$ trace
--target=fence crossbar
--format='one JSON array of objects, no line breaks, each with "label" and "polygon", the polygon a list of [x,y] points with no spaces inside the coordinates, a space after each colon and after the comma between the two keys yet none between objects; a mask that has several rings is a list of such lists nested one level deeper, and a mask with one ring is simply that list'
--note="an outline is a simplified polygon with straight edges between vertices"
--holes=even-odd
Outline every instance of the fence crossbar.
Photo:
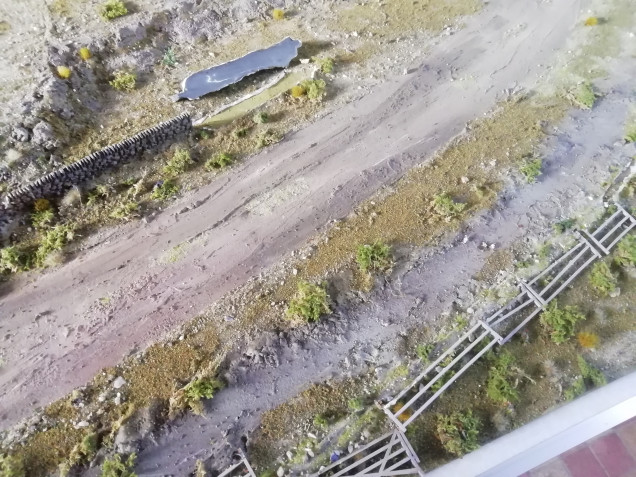
[{"label": "fence crossbar", "polygon": [[632,223],[631,223],[629,227],[628,227],[620,233],[618,237],[607,247],[610,248],[610,249],[614,247],[630,230],[636,226],[636,224]]},{"label": "fence crossbar", "polygon": [[[485,329],[480,336],[471,343],[457,356],[446,366],[439,372],[421,389],[406,403],[397,411],[393,414],[396,418],[405,411],[438,381],[457,363],[476,346],[486,337],[491,334]],[[462,342],[466,341],[465,338]]]},{"label": "fence crossbar", "polygon": [[[349,454],[345,457],[331,464],[323,469],[317,473],[312,475],[312,477],[316,477],[342,464],[351,459],[355,456],[367,450],[375,445],[391,436],[392,436],[393,432],[390,432],[379,437],[374,440],[363,447],[359,449],[355,452]],[[381,447],[383,450],[384,446]]]},{"label": "fence crossbar", "polygon": [[577,248],[584,244],[580,242],[571,249],[564,254],[558,259],[540,273],[529,282],[527,282],[531,285],[535,283],[548,273],[555,267],[575,252]]},{"label": "fence crossbar", "polygon": [[599,233],[620,214],[622,213],[626,213],[626,212],[621,206],[617,204],[617,210],[607,219],[591,234],[595,236]]},{"label": "fence crossbar", "polygon": [[[392,452],[392,445],[387,446],[387,447],[387,456],[380,461],[374,463],[368,467],[366,467],[359,472],[353,475],[363,475],[367,476],[379,466],[382,468],[378,471],[380,475],[387,475],[384,471],[384,464],[391,460],[399,455],[405,451],[401,448],[394,452]],[[392,470],[397,466],[392,465],[386,470],[388,471]],[[408,456],[403,460],[407,461],[409,460]],[[356,465],[361,462],[363,461],[358,461]],[[334,474],[334,477],[339,474]]]},{"label": "fence crossbar", "polygon": [[512,304],[516,302],[520,299],[527,296],[526,292],[521,292],[504,306],[499,309],[499,310],[488,317],[485,321],[488,323],[492,322],[495,318],[508,309]]},{"label": "fence crossbar", "polygon": [[492,327],[493,327],[497,325],[507,319],[514,314],[515,314],[520,311],[524,308],[528,306],[528,305],[535,304],[534,300],[530,299],[527,300],[507,314],[503,316],[496,321],[488,324]]},{"label": "fence crossbar", "polygon": [[[369,454],[361,459],[356,461],[345,468],[335,473],[330,477],[338,477],[344,475],[348,471],[357,467],[381,453],[386,448],[383,446]],[[365,449],[371,446],[367,446],[362,450],[367,450]],[[346,456],[348,460],[352,456]],[[324,469],[323,472],[324,473],[326,469]]]},{"label": "fence crossbar", "polygon": [[397,396],[384,406],[385,410],[396,403],[413,387],[418,384],[424,377],[449,355],[463,342],[473,333],[480,328],[480,324],[475,324],[450,347],[431,364],[410,383],[409,386],[405,387]]},{"label": "fence crossbar", "polygon": [[393,446],[394,440],[395,442],[396,438],[395,432],[392,436],[388,446],[387,447],[386,453],[381,465],[380,470],[381,473],[384,469],[386,464],[388,456]]},{"label": "fence crossbar", "polygon": [[498,342],[493,339],[480,351],[463,367],[454,375],[432,396],[418,409],[414,411],[412,415],[404,424],[404,429],[408,425],[437,399],[447,388],[451,385],[468,369],[482,356],[492,348]]},{"label": "fence crossbar", "polygon": [[572,274],[548,299],[548,302],[555,298],[558,294],[576,278],[582,271],[586,269],[589,264],[594,261],[597,257],[593,255]]},{"label": "fence crossbar", "polygon": [[624,216],[622,220],[615,225],[612,229],[603,236],[603,238],[599,239],[599,242],[603,243],[604,242],[619,228],[626,222],[629,221],[629,217],[625,216]]},{"label": "fence crossbar", "polygon": [[[588,245],[569,262],[539,293],[540,296],[544,295],[552,286],[556,284],[561,277],[571,268],[571,266],[575,264],[586,252],[591,251]],[[547,304],[552,298],[552,296],[547,299],[543,299]]]}]

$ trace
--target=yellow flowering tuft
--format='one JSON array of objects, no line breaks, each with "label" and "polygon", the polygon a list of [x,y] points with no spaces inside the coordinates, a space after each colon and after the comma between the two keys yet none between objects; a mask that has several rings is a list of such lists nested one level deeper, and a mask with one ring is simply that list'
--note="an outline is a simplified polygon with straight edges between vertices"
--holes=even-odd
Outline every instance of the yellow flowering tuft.
[{"label": "yellow flowering tuft", "polygon": [[57,69],[57,73],[60,78],[64,79],[68,79],[71,75],[71,69],[65,66],[58,66]]},{"label": "yellow flowering tuft", "polygon": [[81,59],[85,61],[91,58],[92,56],[92,54],[90,50],[86,47],[82,47],[79,51],[79,55],[81,58]]}]

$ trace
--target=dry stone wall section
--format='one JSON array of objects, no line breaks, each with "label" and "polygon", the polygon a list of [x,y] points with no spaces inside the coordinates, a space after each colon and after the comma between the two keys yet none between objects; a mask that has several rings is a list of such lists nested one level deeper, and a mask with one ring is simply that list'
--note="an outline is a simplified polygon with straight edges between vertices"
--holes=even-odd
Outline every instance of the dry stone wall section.
[{"label": "dry stone wall section", "polygon": [[91,154],[74,163],[62,167],[20,187],[5,196],[0,207],[0,230],[10,224],[22,208],[33,203],[36,199],[60,196],[71,188],[97,176],[106,170],[127,162],[142,152],[165,144],[191,131],[192,123],[190,116],[186,113],[143,131],[123,141]]}]

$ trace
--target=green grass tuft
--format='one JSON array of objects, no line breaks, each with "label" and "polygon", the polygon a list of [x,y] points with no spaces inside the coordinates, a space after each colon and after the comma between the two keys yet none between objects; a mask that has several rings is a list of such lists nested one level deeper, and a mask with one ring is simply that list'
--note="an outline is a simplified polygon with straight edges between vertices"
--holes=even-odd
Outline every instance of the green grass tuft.
[{"label": "green grass tuft", "polygon": [[153,199],[160,200],[167,200],[177,195],[180,189],[178,185],[173,181],[168,179],[163,181],[160,185],[156,185],[153,189],[151,196]]},{"label": "green grass tuft", "polygon": [[462,213],[466,206],[466,204],[455,202],[451,196],[448,193],[444,192],[435,196],[433,202],[433,208],[436,213],[446,218],[446,219],[450,219],[458,216]]},{"label": "green grass tuft", "polygon": [[299,318],[308,322],[315,322],[324,314],[329,314],[331,310],[328,303],[328,298],[326,290],[324,286],[313,284],[302,280],[298,285],[297,293],[290,302],[285,314],[291,318]]},{"label": "green grass tuft", "polygon": [[356,254],[356,260],[361,270],[367,272],[374,270],[384,270],[390,267],[392,263],[391,250],[389,246],[380,241],[377,241],[372,244],[365,244],[358,246]]},{"label": "green grass tuft", "polygon": [[601,261],[594,264],[591,269],[589,275],[589,282],[592,286],[595,289],[603,296],[608,296],[617,289],[617,280],[607,264]]},{"label": "green grass tuft", "polygon": [[542,325],[547,328],[554,343],[559,344],[564,342],[574,335],[574,330],[575,326],[578,322],[586,319],[585,315],[578,311],[577,307],[567,306],[559,309],[557,300],[553,300],[541,314],[540,319]]},{"label": "green grass tuft", "polygon": [[185,172],[195,163],[191,158],[190,152],[186,149],[178,148],[173,155],[173,156],[166,164],[163,168],[163,172],[166,176],[171,177],[175,177]]},{"label": "green grass tuft", "polygon": [[227,153],[220,153],[215,156],[207,161],[204,166],[207,171],[211,171],[224,168],[232,164],[234,161],[231,155]]},{"label": "green grass tuft", "polygon": [[504,404],[511,403],[519,399],[519,394],[512,382],[518,377],[518,372],[516,369],[516,361],[513,355],[506,351],[502,351],[495,359],[493,365],[490,367],[487,382],[487,394],[489,398],[496,402]]},{"label": "green grass tuft", "polygon": [[542,158],[536,158],[534,159],[528,160],[521,166],[520,171],[525,178],[528,183],[535,183],[539,175],[541,175],[542,163]]},{"label": "green grass tuft", "polygon": [[122,71],[117,71],[114,75],[113,79],[109,83],[113,88],[119,91],[129,92],[134,90],[136,86],[136,82],[137,78],[136,74]]},{"label": "green grass tuft", "polygon": [[614,255],[614,261],[617,265],[624,266],[632,266],[636,265],[636,236],[632,235],[628,235],[619,242],[617,249]]},{"label": "green grass tuft", "polygon": [[122,0],[108,0],[100,7],[100,14],[103,19],[107,20],[111,20],[125,15],[129,12]]},{"label": "green grass tuft", "polygon": [[135,477],[138,475],[134,473],[134,467],[136,459],[136,455],[134,452],[123,462],[120,454],[116,454],[111,458],[107,458],[103,463],[101,477]]},{"label": "green grass tuft", "polygon": [[460,456],[475,450],[479,448],[478,439],[481,424],[480,420],[472,415],[472,410],[464,412],[455,412],[445,415],[437,415],[436,434],[444,449],[453,455]]}]

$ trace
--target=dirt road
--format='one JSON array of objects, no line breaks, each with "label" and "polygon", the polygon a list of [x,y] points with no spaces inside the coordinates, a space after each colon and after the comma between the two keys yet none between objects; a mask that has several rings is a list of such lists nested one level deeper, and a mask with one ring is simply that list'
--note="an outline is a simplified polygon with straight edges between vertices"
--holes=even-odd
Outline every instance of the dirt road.
[{"label": "dirt road", "polygon": [[[41,276],[24,275],[10,284],[10,289],[0,291],[0,331],[7,364],[0,372],[1,427],[6,427],[31,411],[33,406],[46,404],[89,380],[99,369],[116,363],[133,348],[142,348],[200,311],[229,290],[278,261],[332,219],[346,215],[354,205],[425,159],[463,129],[466,122],[485,113],[495,104],[504,88],[532,84],[548,63],[553,52],[563,44],[578,17],[580,1],[542,2],[493,0],[458,33],[439,42],[411,75],[392,78],[371,94],[332,113],[176,203],[148,224],[136,223],[102,234],[94,246],[66,265]],[[185,249],[185,256],[176,262],[160,260],[172,247],[198,237],[196,245]],[[203,202],[188,212],[179,213],[187,204]],[[263,198],[283,197],[263,208]]]},{"label": "dirt road", "polygon": [[[564,217],[571,217],[591,206],[597,211],[602,211],[602,181],[610,177],[610,167],[625,168],[635,151],[634,145],[622,145],[619,132],[629,111],[630,79],[627,75],[612,85],[614,90],[591,112],[577,112],[561,126],[561,132],[551,137],[545,147],[546,169],[539,183],[516,190],[509,190],[503,195],[511,197],[499,209],[474,218],[451,246],[436,250],[425,249],[393,274],[390,286],[376,290],[366,305],[350,309],[339,308],[334,320],[325,320],[311,329],[296,330],[280,340],[277,334],[265,336],[260,344],[268,350],[277,350],[278,366],[243,364],[243,373],[237,372],[238,383],[219,392],[210,402],[205,416],[189,415],[171,424],[156,442],[146,442],[147,446],[139,455],[136,471],[140,476],[185,475],[193,469],[197,459],[210,460],[210,465],[218,469],[228,465],[232,451],[241,446],[240,436],[250,436],[260,423],[263,412],[288,401],[311,383],[358,374],[366,368],[391,369],[399,358],[396,352],[399,337],[410,329],[432,321],[461,299],[464,307],[471,306],[471,280],[492,253],[478,247],[481,242],[494,243],[498,249],[505,248],[522,239],[552,234],[552,223]],[[625,352],[627,361],[634,363],[636,355]],[[462,244],[464,232],[470,239]]]}]

